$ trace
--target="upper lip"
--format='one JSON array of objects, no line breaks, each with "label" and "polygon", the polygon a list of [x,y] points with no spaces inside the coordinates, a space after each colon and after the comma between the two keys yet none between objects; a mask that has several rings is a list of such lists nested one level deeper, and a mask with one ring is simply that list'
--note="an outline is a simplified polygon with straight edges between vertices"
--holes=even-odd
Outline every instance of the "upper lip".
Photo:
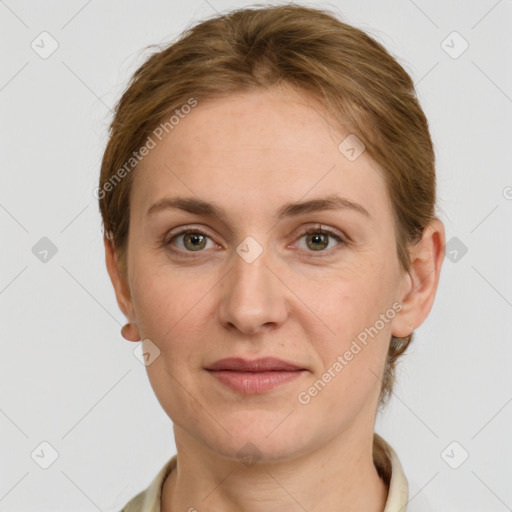
[{"label": "upper lip", "polygon": [[254,360],[248,360],[241,358],[227,358],[219,360],[206,368],[208,370],[213,370],[217,371],[224,370],[239,371],[254,372],[277,371],[291,371],[304,370],[304,368],[288,362],[272,357],[267,357]]}]

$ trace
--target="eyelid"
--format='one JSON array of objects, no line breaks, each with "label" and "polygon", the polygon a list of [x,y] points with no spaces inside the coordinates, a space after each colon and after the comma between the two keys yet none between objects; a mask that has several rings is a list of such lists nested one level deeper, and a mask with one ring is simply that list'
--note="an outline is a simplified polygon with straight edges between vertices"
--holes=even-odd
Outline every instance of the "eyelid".
[{"label": "eyelid", "polygon": [[215,236],[209,229],[202,226],[192,225],[183,225],[169,231],[163,236],[163,241],[169,243],[174,237],[182,235],[188,232],[195,232],[202,233],[212,238]]},{"label": "eyelid", "polygon": [[321,223],[313,223],[313,225],[307,226],[299,229],[299,234],[295,236],[302,236],[310,232],[314,232],[319,231],[317,232],[328,234],[334,237],[338,237],[343,241],[348,242],[348,237],[343,232],[331,227]]}]

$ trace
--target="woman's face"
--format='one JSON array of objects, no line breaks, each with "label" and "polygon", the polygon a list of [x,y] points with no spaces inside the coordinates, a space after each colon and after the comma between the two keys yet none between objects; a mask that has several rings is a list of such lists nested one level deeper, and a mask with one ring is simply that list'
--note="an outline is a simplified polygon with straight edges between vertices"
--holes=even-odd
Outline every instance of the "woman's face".
[{"label": "woman's face", "polygon": [[[250,441],[262,456],[279,460],[319,449],[340,434],[356,436],[372,432],[384,365],[391,335],[408,335],[397,306],[410,288],[409,275],[401,272],[397,257],[391,206],[382,176],[371,158],[349,138],[339,149],[339,145],[350,133],[337,130],[318,101],[289,89],[251,92],[198,103],[142,161],[135,172],[131,201],[128,255],[129,317],[138,327],[141,339],[149,339],[161,352],[146,370],[157,398],[178,429],[215,452],[232,459]],[[302,368],[293,379],[273,388],[251,393],[233,389],[206,368],[228,356],[252,360],[273,356]],[[284,208],[289,203],[302,203],[322,199],[336,195],[360,206],[328,209]],[[213,204],[223,215],[209,214],[206,208],[192,213],[162,202],[179,197]],[[320,225],[334,235],[318,233]]]}]

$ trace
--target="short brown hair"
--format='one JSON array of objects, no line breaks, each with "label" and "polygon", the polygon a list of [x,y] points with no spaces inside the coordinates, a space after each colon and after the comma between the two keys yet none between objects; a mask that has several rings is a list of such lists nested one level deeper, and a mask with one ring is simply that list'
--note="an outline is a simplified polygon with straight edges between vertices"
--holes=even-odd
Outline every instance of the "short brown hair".
[{"label": "short brown hair", "polygon": [[[418,243],[427,224],[435,218],[436,184],[434,151],[427,120],[417,99],[412,78],[381,44],[361,30],[341,21],[326,10],[294,5],[244,8],[203,21],[184,31],[178,40],[152,54],[136,71],[117,105],[101,167],[99,203],[105,236],[113,241],[121,265],[125,270],[130,204],[130,196],[133,173],[126,169],[126,163],[162,121],[188,102],[217,98],[233,93],[285,84],[316,95],[335,118],[360,139],[384,176],[393,211],[398,259],[404,272],[410,269],[409,245]],[[392,336],[378,404],[387,404],[395,379],[395,362],[411,343],[412,335],[402,338]],[[121,180],[119,172],[124,167]]]}]

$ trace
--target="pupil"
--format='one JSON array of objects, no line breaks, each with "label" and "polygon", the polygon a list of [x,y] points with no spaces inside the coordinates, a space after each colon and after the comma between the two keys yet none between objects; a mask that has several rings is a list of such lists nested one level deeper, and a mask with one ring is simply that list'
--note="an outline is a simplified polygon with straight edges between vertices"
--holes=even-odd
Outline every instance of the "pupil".
[{"label": "pupil", "polygon": [[191,246],[195,248],[200,247],[201,242],[203,237],[203,235],[197,234],[192,234],[188,235],[188,240]]},{"label": "pupil", "polygon": [[[311,235],[311,239],[313,242],[313,244],[316,248],[325,246],[325,240],[323,244],[322,242],[322,238],[326,235],[321,234]],[[315,243],[319,240],[320,244]]]}]

